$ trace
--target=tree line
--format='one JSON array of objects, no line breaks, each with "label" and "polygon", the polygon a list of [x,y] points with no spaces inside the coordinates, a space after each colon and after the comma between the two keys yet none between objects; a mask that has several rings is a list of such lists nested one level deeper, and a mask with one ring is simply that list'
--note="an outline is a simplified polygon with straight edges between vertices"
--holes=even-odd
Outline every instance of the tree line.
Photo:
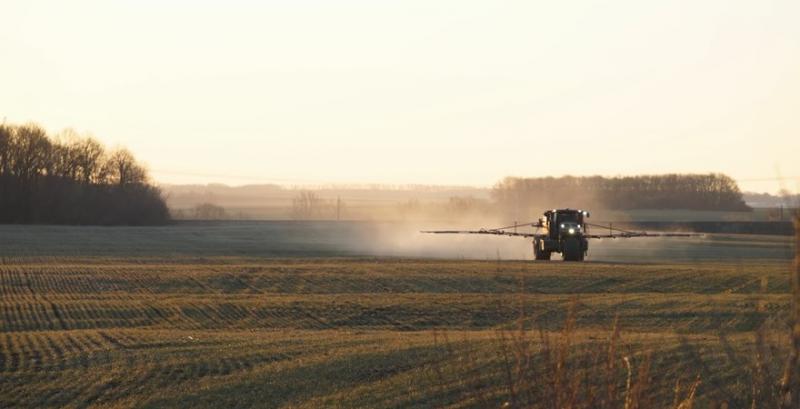
[{"label": "tree line", "polygon": [[648,175],[624,177],[604,177],[600,176],[582,177],[550,177],[528,178],[508,177],[496,184],[491,191],[493,199],[506,213],[524,215],[532,208],[583,207],[617,210],[652,209],[681,209],[704,210],[745,211],[752,210],[745,203],[736,181],[726,175],[713,173],[711,174],[678,174]]},{"label": "tree line", "polygon": [[90,137],[81,136],[70,130],[64,131],[51,138],[44,129],[35,124],[16,125],[0,124],[0,223],[92,224],[103,225],[140,225],[163,224],[169,221],[169,212],[159,190],[149,182],[147,172],[127,149],[109,151],[99,142]]}]

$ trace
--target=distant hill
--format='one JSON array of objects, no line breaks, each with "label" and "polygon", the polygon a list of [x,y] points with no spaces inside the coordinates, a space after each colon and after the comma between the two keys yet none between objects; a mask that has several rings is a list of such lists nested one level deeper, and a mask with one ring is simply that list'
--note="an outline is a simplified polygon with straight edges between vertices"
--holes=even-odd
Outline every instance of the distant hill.
[{"label": "distant hill", "polygon": [[787,208],[797,208],[800,203],[800,194],[792,195],[787,194],[783,195],[774,195],[767,193],[762,193],[747,192],[743,193],[744,200],[749,206],[759,208],[778,208],[782,207]]},{"label": "distant hill", "polygon": [[[177,219],[205,218],[196,216],[207,204],[225,208],[225,218],[240,219],[290,219],[297,218],[334,220],[338,218],[353,220],[381,219],[385,220],[437,218],[456,212],[463,214],[480,208],[487,213],[491,189],[459,186],[407,185],[357,185],[295,186],[261,185],[230,186],[219,184],[203,185],[160,185],[172,213]],[[297,211],[302,208],[309,212],[305,217],[298,217]]]},{"label": "distant hill", "polygon": [[[748,207],[775,207],[779,197],[749,193],[742,195],[729,178],[709,178],[703,174],[702,178],[682,180],[724,181],[727,190],[721,194],[725,207],[705,204],[703,209],[685,209],[675,203],[655,200],[639,209],[604,209],[605,205],[596,199],[596,189],[589,195],[570,194],[566,189],[559,189],[559,203],[553,205],[553,200],[531,191],[529,200],[522,195],[526,211],[518,215],[510,214],[508,210],[513,207],[507,201],[503,207],[498,200],[498,193],[503,193],[509,198],[509,180],[523,181],[535,179],[507,179],[492,188],[483,187],[422,185],[338,185],[304,186],[257,185],[229,186],[221,184],[197,185],[160,185],[173,216],[179,219],[274,219],[379,220],[458,220],[489,225],[495,221],[536,219],[543,208],[554,206],[585,206],[593,210],[596,219],[623,220],[712,220],[770,220],[775,218],[761,211],[749,212]],[[559,184],[559,178],[545,178],[550,183]],[[632,194],[649,194],[645,189]],[[691,195],[685,195],[683,200],[691,200]]]}]

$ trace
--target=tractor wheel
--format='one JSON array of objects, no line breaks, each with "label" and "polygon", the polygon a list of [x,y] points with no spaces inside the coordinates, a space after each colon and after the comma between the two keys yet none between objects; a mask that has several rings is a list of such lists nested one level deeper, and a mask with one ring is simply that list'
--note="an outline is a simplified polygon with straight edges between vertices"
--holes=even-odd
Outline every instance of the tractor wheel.
[{"label": "tractor wheel", "polygon": [[545,251],[542,249],[542,245],[541,241],[537,239],[538,240],[534,240],[533,245],[535,260],[539,261],[543,261],[550,260],[551,256],[551,251]]},{"label": "tractor wheel", "polygon": [[576,239],[568,239],[563,242],[562,251],[562,256],[564,261],[584,261],[584,253],[580,241]]}]

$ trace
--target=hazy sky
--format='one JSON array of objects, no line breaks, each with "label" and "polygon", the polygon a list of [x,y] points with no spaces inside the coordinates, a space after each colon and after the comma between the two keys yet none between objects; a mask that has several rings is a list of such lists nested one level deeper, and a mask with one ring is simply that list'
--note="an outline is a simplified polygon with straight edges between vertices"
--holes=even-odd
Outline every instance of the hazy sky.
[{"label": "hazy sky", "polygon": [[[379,0],[195,1],[4,1],[0,5],[0,116],[13,123],[35,121],[53,131],[68,127],[91,133],[109,145],[126,145],[146,164],[159,182],[296,183],[359,182],[491,185],[504,176],[624,174],[675,172],[725,172],[740,180],[744,189],[777,191],[777,182],[752,179],[800,176],[800,2],[795,0],[629,1],[383,1]],[[787,187],[796,191],[799,179],[788,179]]]}]

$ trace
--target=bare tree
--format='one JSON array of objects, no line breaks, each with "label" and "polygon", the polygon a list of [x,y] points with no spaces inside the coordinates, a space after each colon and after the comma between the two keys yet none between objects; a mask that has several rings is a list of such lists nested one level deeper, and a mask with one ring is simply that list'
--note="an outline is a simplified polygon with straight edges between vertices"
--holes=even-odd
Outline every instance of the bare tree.
[{"label": "bare tree", "polygon": [[74,151],[76,164],[78,173],[77,176],[84,184],[95,183],[99,183],[103,178],[102,172],[103,168],[102,159],[105,151],[102,145],[90,136],[87,136],[78,140],[73,143],[72,148]]},{"label": "bare tree", "polygon": [[204,204],[197,205],[194,209],[194,218],[204,220],[220,220],[226,218],[226,212],[224,208],[210,203],[202,203]]},{"label": "bare tree", "polygon": [[11,127],[4,124],[0,124],[0,175],[4,175],[10,172],[9,167],[10,154],[9,150],[11,141],[12,131]]},{"label": "bare tree", "polygon": [[102,159],[105,151],[103,147],[100,143],[88,136],[82,136],[70,128],[59,133],[55,138],[53,151],[54,157],[53,159],[57,175],[87,184],[101,182]]},{"label": "bare tree", "polygon": [[144,168],[138,164],[132,154],[126,149],[120,149],[111,153],[105,162],[104,167],[104,174],[109,183],[122,187],[133,184],[142,184],[146,183],[146,172]]},{"label": "bare tree", "polygon": [[305,190],[298,193],[298,194],[292,201],[292,218],[299,220],[310,219],[320,215],[324,204],[324,201],[314,192]]},{"label": "bare tree", "polygon": [[51,156],[50,160],[51,164],[48,174],[54,176],[65,178],[72,180],[76,179],[77,169],[75,150],[73,145],[77,139],[77,133],[70,128],[59,133],[52,142]]},{"label": "bare tree", "polygon": [[17,127],[11,135],[9,150],[11,173],[20,178],[23,184],[29,184],[40,175],[44,174],[48,168],[52,145],[45,132],[41,127],[33,124],[30,124]]}]

